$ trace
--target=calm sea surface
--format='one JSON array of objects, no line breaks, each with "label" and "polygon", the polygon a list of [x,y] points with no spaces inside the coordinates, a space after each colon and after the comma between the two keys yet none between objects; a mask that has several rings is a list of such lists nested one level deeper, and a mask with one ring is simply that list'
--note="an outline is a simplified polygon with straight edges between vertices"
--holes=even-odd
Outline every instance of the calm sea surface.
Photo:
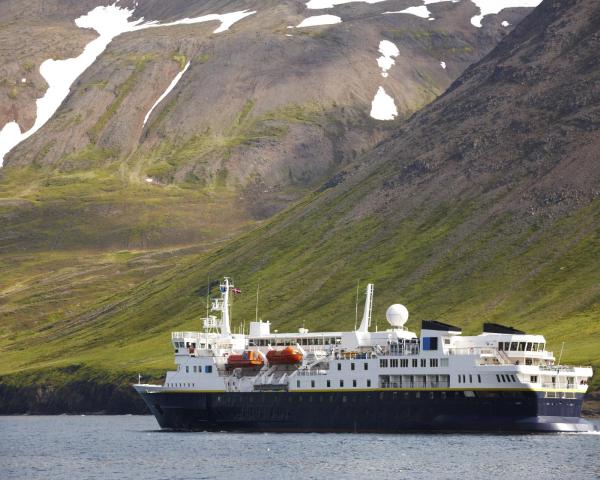
[{"label": "calm sea surface", "polygon": [[511,435],[443,435],[283,434],[177,433],[160,432],[152,416],[25,416],[21,417],[0,417],[0,479],[67,479],[71,480],[92,479],[259,479],[263,480],[328,479],[480,479],[600,479],[600,435],[587,434]]}]

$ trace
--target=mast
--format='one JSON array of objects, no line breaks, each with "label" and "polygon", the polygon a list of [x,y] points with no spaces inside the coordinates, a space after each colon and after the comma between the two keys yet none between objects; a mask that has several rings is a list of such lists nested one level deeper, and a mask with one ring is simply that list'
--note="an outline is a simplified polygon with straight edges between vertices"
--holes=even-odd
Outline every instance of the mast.
[{"label": "mast", "polygon": [[369,283],[366,289],[366,297],[364,311],[362,320],[360,325],[357,331],[364,332],[368,332],[371,322],[372,304],[374,285]]},{"label": "mast", "polygon": [[220,288],[222,295],[222,299],[221,314],[222,316],[221,333],[227,335],[231,334],[230,322],[229,301],[229,289],[233,286],[230,282],[229,277],[225,277],[223,283],[221,283]]}]

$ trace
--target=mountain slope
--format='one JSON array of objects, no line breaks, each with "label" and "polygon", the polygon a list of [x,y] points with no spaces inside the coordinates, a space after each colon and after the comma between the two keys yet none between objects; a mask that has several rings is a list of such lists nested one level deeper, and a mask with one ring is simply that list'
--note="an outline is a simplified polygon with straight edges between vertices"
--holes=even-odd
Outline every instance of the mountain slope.
[{"label": "mountain slope", "polygon": [[259,228],[209,253],[195,255],[147,282],[104,301],[86,315],[76,314],[22,332],[9,323],[3,339],[4,373],[38,372],[74,364],[121,372],[157,372],[170,365],[169,330],[198,328],[204,309],[207,280],[230,274],[245,292],[233,307],[233,325],[254,319],[254,290],[260,281],[260,311],[279,331],[304,325],[312,330],[353,327],[356,280],[376,282],[374,316],[382,326],[383,312],[390,303],[400,301],[412,310],[408,326],[416,330],[419,320],[432,317],[463,326],[468,333],[477,331],[483,321],[497,321],[544,334],[557,352],[565,340],[564,361],[599,364],[600,292],[597,276],[600,248],[600,172],[597,153],[600,149],[600,75],[597,68],[600,52],[600,7],[594,1],[545,1],[487,56],[464,73],[443,96],[412,117],[387,140],[323,183],[321,187]]},{"label": "mountain slope", "polygon": [[[132,30],[117,36],[75,82],[56,114],[40,130],[9,153],[0,172],[0,333],[2,345],[12,345],[14,332],[47,332],[57,324],[87,317],[91,310],[164,271],[255,227],[356,162],[377,143],[390,136],[411,113],[436,97],[471,63],[483,57],[530,9],[506,9],[484,18],[482,28],[474,27],[471,19],[480,12],[472,1],[427,3],[430,19],[406,13],[383,14],[422,4],[422,0],[394,0],[372,4],[353,2],[322,10],[309,9],[304,1],[120,1],[118,6],[134,10],[128,22],[160,22],[161,27]],[[24,131],[33,124],[33,99],[48,87],[37,72],[44,59],[75,57],[98,36],[92,29],[78,28],[73,21],[113,2],[61,0],[3,1],[0,5],[0,35],[6,48],[0,49],[0,94],[9,100],[0,102],[0,124],[15,119]],[[371,101],[381,86],[393,98],[399,113],[395,121],[381,122],[370,117]],[[228,30],[215,33],[222,24],[219,20],[164,26],[183,19],[238,11],[256,12],[233,23]],[[325,13],[340,16],[342,23],[304,28],[289,28],[311,16]],[[383,73],[381,41],[395,43],[399,53]],[[150,109],[176,76],[183,71],[178,83],[149,115]],[[31,42],[18,42],[16,31],[28,36]]]}]

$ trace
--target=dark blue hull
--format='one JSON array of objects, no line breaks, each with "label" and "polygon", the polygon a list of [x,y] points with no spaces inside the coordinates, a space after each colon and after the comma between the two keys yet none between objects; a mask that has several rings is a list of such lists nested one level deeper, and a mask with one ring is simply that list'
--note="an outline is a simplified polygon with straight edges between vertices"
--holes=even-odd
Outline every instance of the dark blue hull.
[{"label": "dark blue hull", "polygon": [[543,432],[590,431],[595,428],[581,416],[582,395],[572,398],[545,398],[543,393],[528,391],[390,391],[381,391],[256,392],[250,393],[164,392],[139,392],[162,428],[179,430],[289,432],[379,432],[398,433],[416,431],[459,432]]}]

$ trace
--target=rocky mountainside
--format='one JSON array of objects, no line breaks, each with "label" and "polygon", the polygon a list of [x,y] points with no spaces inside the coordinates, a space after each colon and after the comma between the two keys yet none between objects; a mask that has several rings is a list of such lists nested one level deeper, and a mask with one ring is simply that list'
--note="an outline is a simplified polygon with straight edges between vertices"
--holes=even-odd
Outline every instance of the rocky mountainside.
[{"label": "rocky mountainside", "polygon": [[[37,248],[146,248],[214,241],[242,230],[284,208],[383,139],[407,117],[442,93],[468,65],[483,57],[530,9],[512,8],[484,17],[481,29],[470,21],[480,13],[475,2],[404,0],[377,2],[333,2],[329,9],[323,2],[277,1],[236,1],[120,2],[105,19],[96,19],[94,7],[110,2],[61,0],[24,2],[4,0],[0,14],[7,24],[0,30],[8,59],[0,73],[0,94],[6,95],[0,110],[0,125],[15,120],[23,132],[34,124],[34,102],[47,87],[38,70],[45,58],[74,58],[78,49],[90,48],[96,27],[102,39],[117,34],[93,63],[75,81],[60,108],[39,131],[6,154],[0,185],[6,227],[0,249]],[[339,19],[339,23],[295,28],[308,19],[325,15]],[[376,93],[380,105],[393,111],[374,115],[395,120],[381,121],[370,116]],[[205,15],[235,15],[227,25]],[[31,32],[31,41],[21,42],[17,31]],[[68,217],[58,236],[53,225]],[[226,215],[212,214],[219,204]],[[381,42],[393,50],[382,54]],[[128,19],[119,14],[127,9],[132,13]]]},{"label": "rocky mountainside", "polygon": [[0,10],[0,157],[12,133],[36,131],[6,154],[0,173],[0,345],[14,345],[14,332],[46,331],[58,322],[84,323],[104,308],[104,302],[197,255],[250,230],[350,168],[364,160],[366,151],[390,136],[415,111],[441,94],[468,65],[480,59],[532,9],[497,7],[504,5],[532,6],[540,0],[501,1],[492,9],[483,1],[391,0],[378,2],[346,1],[162,1],[38,0],[2,0]]}]

